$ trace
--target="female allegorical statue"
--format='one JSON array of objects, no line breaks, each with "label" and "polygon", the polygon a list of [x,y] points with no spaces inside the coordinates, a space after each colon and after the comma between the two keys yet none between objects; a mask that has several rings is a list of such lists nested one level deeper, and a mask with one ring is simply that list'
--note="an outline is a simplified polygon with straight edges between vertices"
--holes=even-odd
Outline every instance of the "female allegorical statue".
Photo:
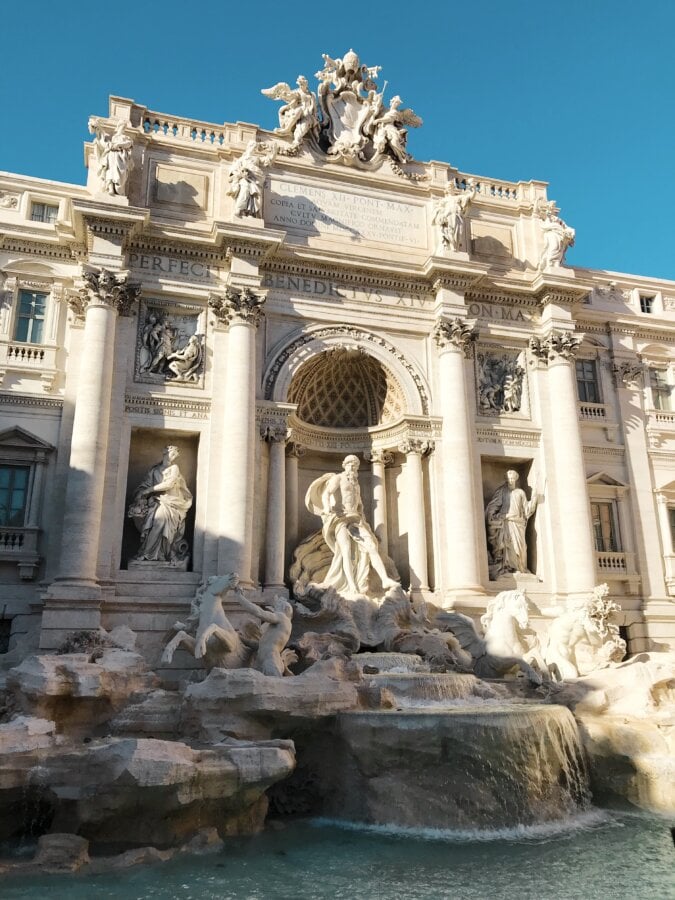
[{"label": "female allegorical statue", "polygon": [[174,446],[167,446],[163,452],[162,462],[152,467],[137,488],[128,512],[141,535],[141,543],[135,561],[167,562],[178,566],[187,560],[189,549],[184,537],[186,515],[192,505],[193,497],[176,463],[180,451]]}]

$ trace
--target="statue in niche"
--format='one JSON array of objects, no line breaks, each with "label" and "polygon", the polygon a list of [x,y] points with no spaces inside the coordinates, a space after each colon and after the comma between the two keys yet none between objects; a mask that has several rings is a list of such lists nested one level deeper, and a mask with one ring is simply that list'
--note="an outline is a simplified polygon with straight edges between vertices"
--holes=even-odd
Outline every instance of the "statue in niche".
[{"label": "statue in niche", "polygon": [[309,133],[318,139],[319,121],[317,111],[317,102],[314,93],[309,90],[307,79],[303,76],[299,76],[297,80],[297,89],[293,89],[285,82],[280,82],[268,89],[264,89],[260,92],[265,96],[275,100],[285,100],[284,105],[278,110],[279,122],[279,127],[275,129],[275,134],[288,135],[292,134],[293,138],[289,151],[296,151]]},{"label": "statue in niche", "polygon": [[519,473],[512,469],[506,472],[507,480],[497,488],[486,507],[485,513],[487,536],[491,559],[489,568],[491,581],[497,579],[500,575],[508,573],[527,573],[527,545],[525,535],[527,523],[537,507],[537,494],[528,501],[524,491],[518,487]]},{"label": "statue in niche", "polygon": [[522,403],[523,381],[525,373],[525,351],[516,356],[509,354],[478,353],[478,405],[480,413],[490,415],[518,412]]},{"label": "statue in niche", "polygon": [[136,489],[128,513],[141,535],[140,549],[133,561],[163,563],[186,568],[190,548],[184,537],[186,516],[194,501],[176,462],[179,456],[178,448],[170,445],[164,449],[162,461],[151,468]]},{"label": "statue in niche", "polygon": [[368,592],[368,579],[371,566],[379,577],[385,590],[399,586],[397,581],[389,577],[379,551],[377,539],[365,520],[358,478],[359,459],[351,454],[342,461],[343,472],[338,474],[329,473],[315,480],[310,486],[306,494],[305,503],[308,510],[321,517],[323,539],[334,556],[321,587],[333,587],[340,594],[350,597],[366,596]]},{"label": "statue in niche", "polygon": [[557,267],[562,266],[567,249],[575,243],[575,230],[567,225],[557,214],[556,204],[552,201],[543,206],[540,212],[543,216],[542,229],[544,236],[544,247],[541,254],[538,268],[540,272],[550,267]]},{"label": "statue in niche", "polygon": [[234,215],[240,217],[248,216],[256,218],[261,217],[262,197],[262,191],[265,177],[263,169],[272,164],[277,153],[278,147],[276,143],[267,144],[250,141],[241,157],[231,165],[228,174],[228,187],[226,193],[234,198]]},{"label": "statue in niche", "polygon": [[148,381],[168,381],[180,383],[197,383],[203,371],[204,358],[202,336],[189,330],[197,328],[197,316],[179,316],[167,315],[157,309],[149,309],[140,334],[140,345],[138,355],[138,374]]},{"label": "statue in niche", "polygon": [[[230,669],[253,667],[265,674],[274,676],[293,675],[287,667],[298,659],[294,652],[285,648],[291,632],[292,606],[281,597],[275,597],[271,609],[264,609],[246,598],[239,587],[239,577],[232,573],[221,576],[211,576],[196,592],[187,622],[175,622],[173,628],[175,632],[163,651],[162,663],[170,664],[177,649],[183,647],[197,659],[203,659],[208,672],[215,667]],[[261,630],[256,622],[248,622],[238,631],[226,616],[223,607],[224,594],[232,590],[237,600],[245,610],[266,623]]]},{"label": "statue in niche", "polygon": [[89,132],[95,135],[94,146],[97,175],[100,179],[106,192],[112,196],[126,196],[126,191],[128,179],[132,166],[131,156],[133,144],[130,138],[124,134],[125,122],[119,121],[112,136],[107,135],[101,130],[99,119],[91,119],[89,125]]},{"label": "statue in niche", "polygon": [[607,584],[601,584],[594,589],[590,597],[569,601],[566,607],[552,607],[541,609],[544,615],[554,619],[548,631],[548,639],[544,649],[544,657],[553,676],[561,680],[577,677],[622,661],[626,651],[626,643],[620,636],[618,626],[610,621],[611,616],[620,611],[620,607],[608,597],[609,589]]},{"label": "statue in niche", "polygon": [[465,244],[465,224],[468,211],[475,197],[476,185],[474,179],[468,179],[466,190],[460,191],[456,186],[454,180],[449,181],[445,189],[444,197],[436,202],[431,223],[439,226],[442,244],[444,249],[454,252],[460,251]]}]

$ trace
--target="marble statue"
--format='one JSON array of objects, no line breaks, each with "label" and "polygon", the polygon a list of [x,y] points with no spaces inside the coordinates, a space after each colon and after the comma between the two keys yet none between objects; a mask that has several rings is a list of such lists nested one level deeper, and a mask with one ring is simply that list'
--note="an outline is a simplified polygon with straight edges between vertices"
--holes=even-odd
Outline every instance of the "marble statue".
[{"label": "marble statue", "polygon": [[523,382],[525,371],[525,351],[517,355],[509,354],[479,353],[477,358],[478,364],[478,407],[482,414],[491,415],[518,412],[522,405]]},{"label": "marble statue", "polygon": [[546,678],[548,673],[548,668],[543,656],[538,636],[530,625],[528,603],[526,596],[521,590],[501,591],[496,597],[488,601],[486,612],[481,618],[487,652],[496,657],[518,657],[536,668]]},{"label": "marble statue", "polygon": [[89,126],[90,133],[95,134],[94,146],[97,175],[100,179],[106,192],[112,196],[126,196],[127,183],[132,166],[131,154],[133,145],[132,141],[124,133],[125,121],[119,121],[112,136],[106,135],[101,128],[98,119],[91,119]]},{"label": "marble statue", "polygon": [[[492,651],[484,638],[480,636],[473,621],[469,616],[452,611],[443,610],[436,614],[435,623],[440,630],[452,632],[462,649],[471,655],[471,669],[478,678],[502,678],[517,667],[532,685],[540,686],[544,678],[518,653],[514,654]],[[502,640],[495,649],[502,651],[507,650]]]},{"label": "marble statue", "polygon": [[177,649],[182,646],[197,659],[203,659],[207,670],[214,668],[234,669],[247,667],[257,647],[258,629],[253,628],[241,633],[236,630],[225,614],[223,607],[224,594],[238,587],[239,577],[232,573],[221,576],[211,576],[197,591],[191,605],[191,611],[186,623],[176,622],[173,627],[175,634],[167,644],[162,655],[162,663],[170,664]]},{"label": "marble statue", "polygon": [[559,266],[563,264],[566,252],[569,247],[574,245],[575,237],[575,230],[567,225],[557,214],[555,205],[553,200],[544,206],[544,218],[542,224],[542,229],[544,236],[544,244],[539,263],[539,272],[553,266]]},{"label": "marble statue", "polygon": [[469,178],[466,190],[459,191],[452,179],[446,186],[443,199],[437,200],[434,209],[432,223],[439,227],[443,248],[453,252],[463,250],[465,242],[465,224],[468,211],[475,197],[476,187],[474,180]]},{"label": "marble statue", "polygon": [[491,557],[490,570],[490,578],[494,580],[504,573],[518,572],[527,573],[527,545],[525,535],[528,520],[533,514],[537,505],[537,494],[528,501],[524,491],[518,487],[519,475],[516,470],[508,470],[506,474],[507,481],[499,486],[486,506],[485,514],[488,543]]},{"label": "marble statue", "polygon": [[256,218],[261,217],[262,197],[262,192],[264,180],[264,169],[272,163],[278,151],[278,145],[274,143],[266,144],[250,141],[241,157],[231,165],[228,174],[228,187],[226,193],[234,198],[234,214],[239,217],[244,217],[248,216]]},{"label": "marble statue", "polygon": [[261,628],[257,649],[252,667],[266,675],[279,677],[292,674],[287,665],[297,661],[297,655],[291,650],[285,649],[291,635],[293,608],[289,602],[279,595],[275,596],[270,608],[265,608],[247,598],[238,588],[235,592],[237,601],[243,609],[264,623]]},{"label": "marble statue", "polygon": [[171,353],[166,357],[168,370],[173,373],[173,382],[193,382],[198,380],[203,360],[203,353],[199,337],[192,334],[183,348]]},{"label": "marble statue", "polygon": [[385,107],[384,90],[380,91],[376,80],[381,68],[365,66],[352,49],[341,58],[333,58],[323,53],[324,67],[315,75],[319,82],[316,96],[309,88],[306,78],[299,76],[296,91],[283,81],[261,92],[270,99],[286,101],[279,111],[279,127],[274,131],[278,134],[293,136],[292,144],[279,146],[280,152],[293,153],[305,144],[337,161],[363,168],[376,168],[388,158],[397,174],[405,174],[400,167],[412,159],[407,151],[407,129],[419,127],[423,122],[412,110],[402,108],[401,98],[395,95]]},{"label": "marble statue", "polygon": [[311,512],[321,517],[323,538],[333,555],[332,561],[322,586],[335,588],[338,593],[352,597],[367,595],[369,574],[371,566],[380,578],[384,589],[398,586],[397,582],[388,576],[378,548],[377,538],[365,520],[358,478],[359,459],[350,454],[343,461],[343,471],[338,474],[329,473],[315,480],[308,489],[305,500],[306,507]]},{"label": "marble statue", "polygon": [[618,626],[609,620],[613,614],[620,611],[620,607],[608,597],[609,589],[606,584],[601,584],[594,589],[590,597],[570,601],[566,607],[551,607],[542,609],[543,614],[554,619],[549,628],[547,642],[544,648],[544,657],[553,675],[560,680],[575,678],[622,660],[626,651],[626,643],[620,636]]},{"label": "marble statue", "polygon": [[372,120],[372,139],[375,152],[375,158],[385,156],[389,152],[399,164],[403,164],[410,159],[406,149],[407,139],[407,130],[405,126],[418,127],[422,124],[422,120],[410,109],[400,109],[402,101],[399,96],[394,96],[390,101],[388,109],[376,114]]},{"label": "marble statue", "polygon": [[204,359],[202,337],[196,333],[198,316],[192,315],[175,316],[160,309],[149,309],[139,335],[138,364],[138,374],[148,381],[169,381],[187,383],[198,382],[203,370]]},{"label": "marble statue", "polygon": [[313,92],[309,90],[307,79],[303,76],[299,76],[297,80],[297,89],[293,89],[285,82],[279,82],[271,88],[261,90],[263,95],[272,99],[285,101],[284,105],[279,109],[279,127],[275,129],[275,133],[283,135],[292,135],[293,139],[289,149],[293,151],[298,149],[307,135],[311,134],[318,138],[319,122],[316,97]]},{"label": "marble statue", "polygon": [[189,548],[184,538],[185,518],[194,501],[176,462],[180,452],[176,446],[166,446],[161,462],[151,468],[136,489],[128,513],[141,535],[141,544],[134,561],[147,561],[167,563],[178,566],[187,564]]}]

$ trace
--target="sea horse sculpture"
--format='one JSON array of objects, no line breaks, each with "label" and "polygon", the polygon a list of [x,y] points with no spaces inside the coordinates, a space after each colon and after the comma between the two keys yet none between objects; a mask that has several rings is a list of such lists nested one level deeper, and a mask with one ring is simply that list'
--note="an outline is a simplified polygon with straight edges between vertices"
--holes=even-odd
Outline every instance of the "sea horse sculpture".
[{"label": "sea horse sculpture", "polygon": [[203,659],[207,670],[218,667],[230,669],[248,667],[257,646],[259,628],[249,625],[242,634],[236,630],[225,614],[223,607],[223,596],[226,591],[237,589],[239,582],[238,574],[231,574],[210,577],[204,586],[199,588],[192,603],[191,612],[186,623],[176,622],[173,627],[176,633],[166,646],[162,655],[162,662],[170,664],[178,647],[183,647],[197,659]]}]

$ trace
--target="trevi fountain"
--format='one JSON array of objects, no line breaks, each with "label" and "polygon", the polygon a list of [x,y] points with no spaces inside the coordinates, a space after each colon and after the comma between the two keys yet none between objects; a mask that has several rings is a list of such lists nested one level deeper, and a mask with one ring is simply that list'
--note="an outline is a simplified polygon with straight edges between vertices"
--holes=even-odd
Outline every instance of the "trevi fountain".
[{"label": "trevi fountain", "polygon": [[[0,177],[0,284],[13,318],[2,320],[1,497],[10,512],[0,531],[0,565],[8,640],[1,655],[0,822],[2,897],[137,897],[667,897],[675,791],[675,581],[670,530],[675,531],[671,420],[663,415],[671,353],[659,334],[640,337],[640,280],[572,269],[563,260],[575,236],[540,183],[493,182],[412,158],[407,139],[423,122],[396,94],[385,102],[379,74],[352,51],[324,59],[314,89],[305,76],[262,90],[281,105],[275,130],[174,119],[113,97],[109,119],[91,119],[87,187]],[[664,330],[675,314],[675,285],[663,282],[655,311]],[[31,235],[18,219],[37,202],[57,212]],[[577,394],[597,377],[605,385],[596,397]],[[635,319],[633,331],[607,326],[622,316]]]}]

